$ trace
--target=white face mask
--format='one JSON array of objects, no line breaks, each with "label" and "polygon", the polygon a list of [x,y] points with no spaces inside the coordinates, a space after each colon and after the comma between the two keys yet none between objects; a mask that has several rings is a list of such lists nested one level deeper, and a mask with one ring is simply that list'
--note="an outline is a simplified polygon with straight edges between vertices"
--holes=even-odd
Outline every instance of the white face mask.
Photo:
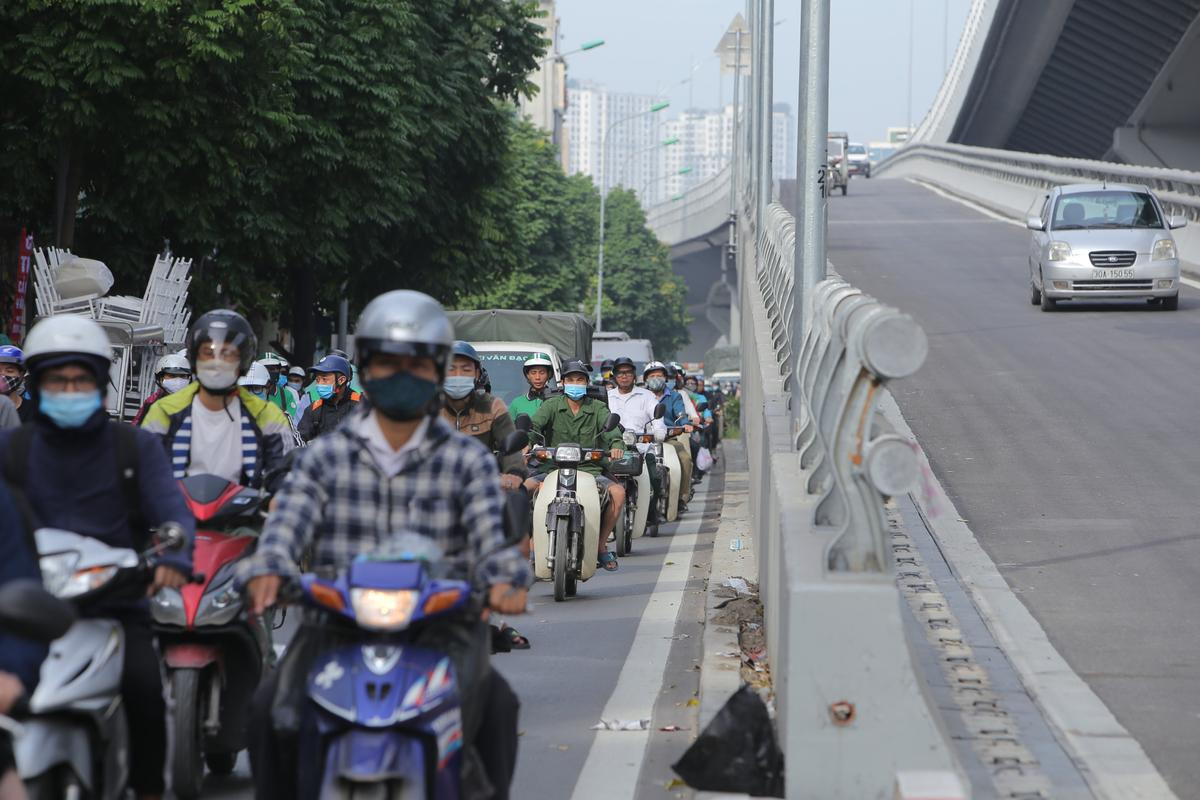
[{"label": "white face mask", "polygon": [[239,365],[218,360],[200,362],[196,369],[196,378],[204,388],[216,392],[224,391],[235,385],[239,375]]},{"label": "white face mask", "polygon": [[175,393],[189,385],[190,381],[188,378],[180,377],[170,377],[161,382],[164,389],[169,395]]}]

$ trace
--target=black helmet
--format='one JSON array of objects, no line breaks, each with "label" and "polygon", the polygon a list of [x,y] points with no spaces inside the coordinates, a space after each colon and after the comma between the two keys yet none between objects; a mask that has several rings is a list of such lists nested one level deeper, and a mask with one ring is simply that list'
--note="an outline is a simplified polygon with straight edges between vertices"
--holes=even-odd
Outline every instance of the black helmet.
[{"label": "black helmet", "polygon": [[185,347],[189,361],[194,369],[197,362],[197,353],[200,345],[210,341],[215,345],[230,344],[238,348],[240,359],[240,372],[245,373],[253,362],[257,347],[257,338],[248,321],[237,312],[227,309],[218,309],[204,313],[192,323],[186,336]]},{"label": "black helmet", "polygon": [[619,357],[612,361],[612,371],[615,373],[620,367],[627,366],[634,370],[635,374],[637,372],[635,363],[630,357]]},{"label": "black helmet", "polygon": [[672,380],[676,378],[678,374],[678,370],[673,363],[666,364],[666,369],[667,377]]},{"label": "black helmet", "polygon": [[585,379],[589,377],[591,371],[590,367],[580,360],[575,359],[565,361],[561,369],[561,375],[564,380],[567,375],[575,373],[584,375]]}]

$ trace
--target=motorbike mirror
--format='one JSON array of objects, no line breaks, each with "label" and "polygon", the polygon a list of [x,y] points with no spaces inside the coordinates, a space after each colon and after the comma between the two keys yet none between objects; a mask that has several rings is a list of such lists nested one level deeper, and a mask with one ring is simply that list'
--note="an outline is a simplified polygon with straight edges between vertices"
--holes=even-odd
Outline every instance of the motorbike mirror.
[{"label": "motorbike mirror", "polygon": [[656,406],[654,413],[654,419],[661,419],[665,417],[666,411],[665,406],[660,404]]},{"label": "motorbike mirror", "polygon": [[521,451],[529,444],[529,437],[527,432],[522,430],[516,430],[506,436],[502,444],[502,451],[503,455],[511,455]]},{"label": "motorbike mirror", "polygon": [[10,581],[0,588],[0,629],[19,637],[36,641],[49,642],[63,636],[74,622],[76,615],[71,605],[46,591],[39,580],[30,578]]},{"label": "motorbike mirror", "polygon": [[615,413],[610,413],[603,428],[604,432],[610,432],[620,427],[620,415]]},{"label": "motorbike mirror", "polygon": [[532,421],[529,415],[522,413],[515,419],[515,426],[517,430],[527,432],[532,430]]},{"label": "motorbike mirror", "polygon": [[156,550],[160,552],[179,551],[187,544],[187,533],[180,523],[167,521],[163,523],[158,527],[156,536],[157,542]]},{"label": "motorbike mirror", "polygon": [[504,536],[506,545],[513,546],[520,544],[529,534],[532,529],[532,510],[527,491],[522,490],[505,492],[505,503],[503,511]]}]

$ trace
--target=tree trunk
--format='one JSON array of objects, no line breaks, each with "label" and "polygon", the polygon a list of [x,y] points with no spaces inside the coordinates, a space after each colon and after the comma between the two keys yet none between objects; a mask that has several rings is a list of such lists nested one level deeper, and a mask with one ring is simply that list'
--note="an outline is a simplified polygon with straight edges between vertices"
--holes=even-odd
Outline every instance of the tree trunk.
[{"label": "tree trunk", "polygon": [[314,272],[310,264],[290,267],[292,294],[291,310],[292,320],[291,331],[293,339],[292,350],[301,366],[310,366],[315,350],[316,333],[315,326],[315,313],[316,289]]},{"label": "tree trunk", "polygon": [[71,249],[73,244],[80,189],[82,183],[83,161],[80,149],[72,140],[66,140],[60,144],[58,169],[56,177],[55,244],[58,248]]}]

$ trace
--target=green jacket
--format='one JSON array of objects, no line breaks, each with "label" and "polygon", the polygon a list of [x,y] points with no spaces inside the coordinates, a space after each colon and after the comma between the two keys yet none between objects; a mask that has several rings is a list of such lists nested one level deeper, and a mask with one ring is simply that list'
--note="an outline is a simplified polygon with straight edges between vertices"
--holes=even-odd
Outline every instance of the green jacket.
[{"label": "green jacket", "polygon": [[[535,443],[542,441],[548,447],[554,447],[566,443],[577,443],[586,448],[625,449],[620,428],[605,433],[602,429],[610,413],[608,406],[602,401],[589,397],[584,397],[578,414],[572,413],[565,395],[556,395],[544,400],[533,417],[532,431],[544,438],[532,437]],[[608,466],[607,456],[603,462],[586,462],[580,465],[579,469],[595,475],[601,474]]]},{"label": "green jacket", "polygon": [[539,395],[535,397],[529,396],[532,389],[514,399],[509,406],[509,413],[514,422],[520,414],[526,414],[532,419],[545,401],[543,396]]}]

